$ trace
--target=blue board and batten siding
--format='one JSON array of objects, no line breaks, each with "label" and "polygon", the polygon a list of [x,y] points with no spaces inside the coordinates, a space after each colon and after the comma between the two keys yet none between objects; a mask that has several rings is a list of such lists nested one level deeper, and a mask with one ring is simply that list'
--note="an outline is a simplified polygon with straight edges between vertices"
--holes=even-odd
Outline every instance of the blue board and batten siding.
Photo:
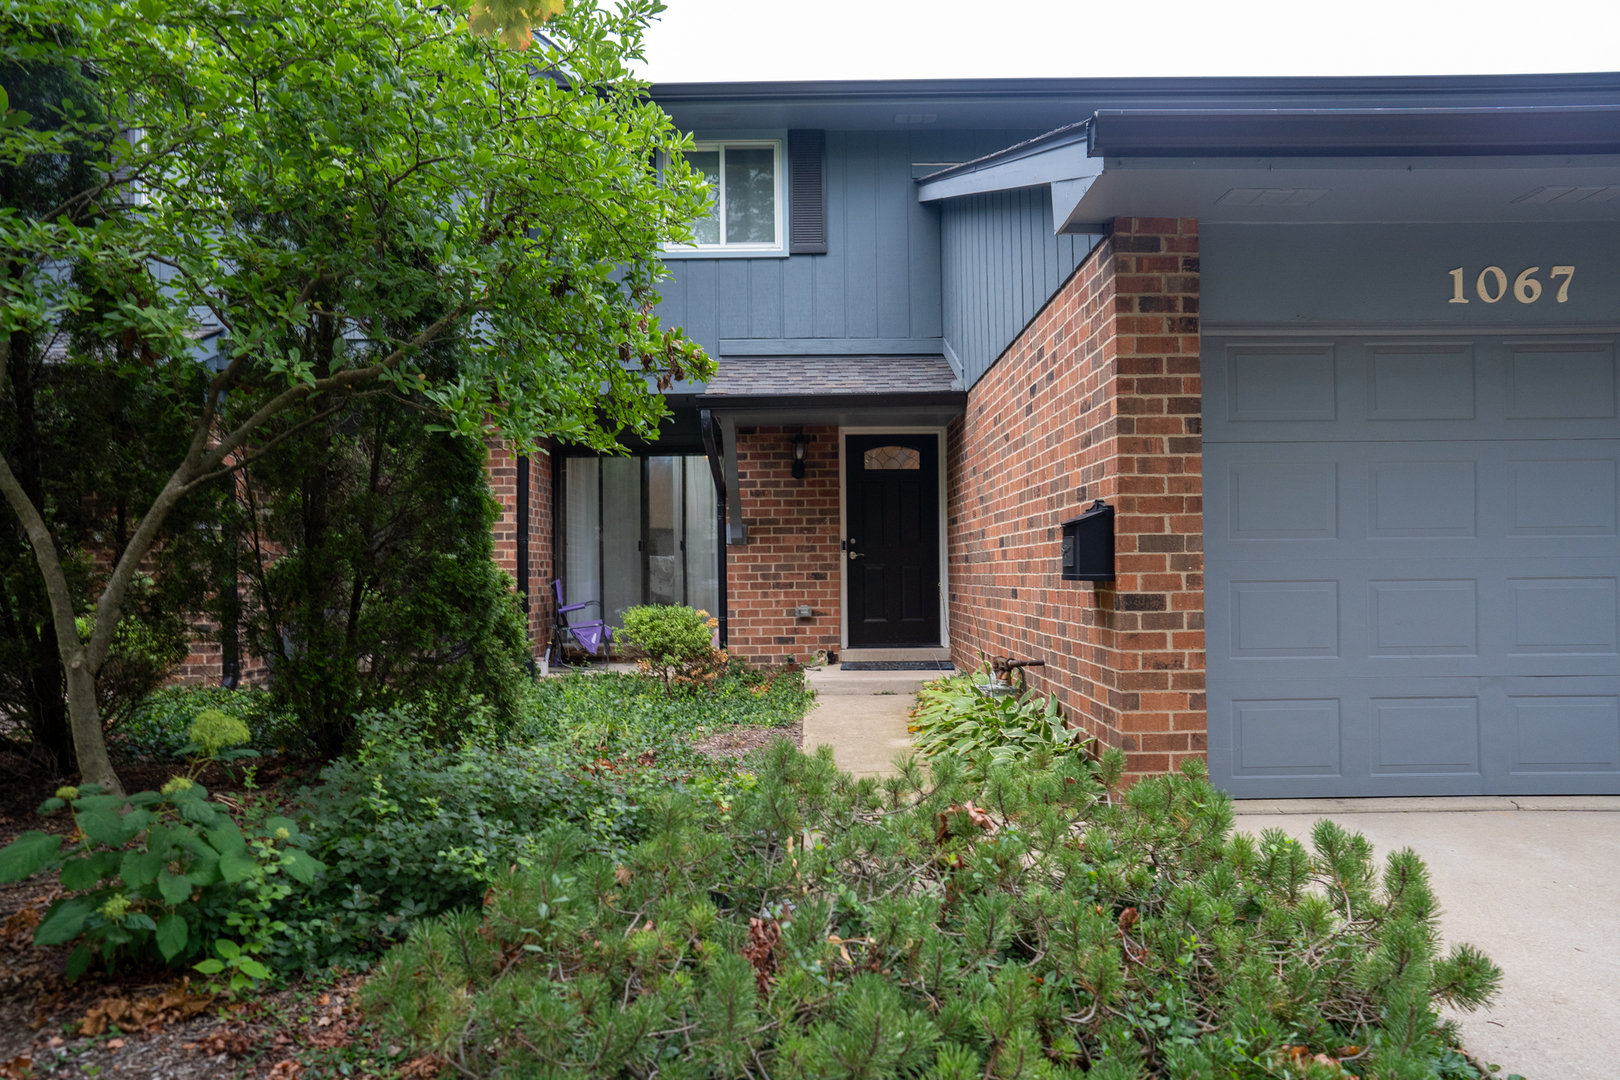
[{"label": "blue board and batten siding", "polygon": [[[665,262],[671,276],[661,283],[658,314],[666,325],[680,326],[713,355],[939,353],[946,337],[940,210],[917,202],[914,177],[936,165],[972,159],[1029,136],[1015,131],[864,132],[827,131],[828,252],[824,254],[747,258],[673,258]],[[997,283],[1017,277],[1020,284],[1013,302],[1034,312],[1029,300],[1035,281],[1052,278],[1047,263],[1014,272],[999,262],[983,270]],[[1085,243],[1051,236],[1050,209],[1045,210],[1045,243],[1054,249],[1053,266]],[[1039,239],[1004,245],[998,260],[1028,258]]]},{"label": "blue board and batten siding", "polygon": [[1099,237],[1054,235],[1050,187],[1032,188],[946,200],[941,213],[943,272],[944,335],[954,352],[966,387],[974,386],[1087,255]]}]

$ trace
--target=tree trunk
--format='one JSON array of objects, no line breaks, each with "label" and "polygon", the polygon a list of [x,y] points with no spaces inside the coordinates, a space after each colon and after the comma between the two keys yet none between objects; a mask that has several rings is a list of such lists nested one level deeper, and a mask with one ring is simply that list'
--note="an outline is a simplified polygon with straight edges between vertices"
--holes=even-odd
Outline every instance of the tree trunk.
[{"label": "tree trunk", "polygon": [[123,794],[123,787],[112,767],[101,725],[93,672],[85,643],[79,637],[70,591],[56,546],[37,507],[27,496],[4,455],[0,453],[0,489],[22,522],[48,590],[59,654],[66,670],[69,720],[82,783],[95,783],[109,792]]}]

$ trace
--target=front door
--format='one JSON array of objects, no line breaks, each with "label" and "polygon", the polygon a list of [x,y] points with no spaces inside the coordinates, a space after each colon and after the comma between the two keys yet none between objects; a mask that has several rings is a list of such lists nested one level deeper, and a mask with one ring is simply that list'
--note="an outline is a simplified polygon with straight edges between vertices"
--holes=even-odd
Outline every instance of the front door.
[{"label": "front door", "polygon": [[846,437],[846,553],[849,647],[938,646],[940,642],[939,481],[938,437],[930,434],[853,434]]}]

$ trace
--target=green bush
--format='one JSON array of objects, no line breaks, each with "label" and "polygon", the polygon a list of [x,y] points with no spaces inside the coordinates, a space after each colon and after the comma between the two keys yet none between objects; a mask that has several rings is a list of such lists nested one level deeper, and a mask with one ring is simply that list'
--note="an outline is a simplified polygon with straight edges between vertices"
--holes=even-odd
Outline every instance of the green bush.
[{"label": "green bush", "polygon": [[[172,966],[210,951],[234,959],[232,990],[271,973],[257,957],[288,926],[274,915],[298,886],[309,886],[324,866],[303,849],[306,842],[294,820],[276,815],[250,826],[207,797],[207,790],[185,777],[175,777],[160,791],[127,796],[103,794],[98,787],[64,788],[39,808],[47,816],[70,806],[79,840],[30,830],[0,852],[0,884],[23,880],[38,873],[57,873],[61,888],[73,894],[55,901],[34,933],[35,945],[48,946],[79,942],[67,961],[68,977],[77,978],[98,956],[110,971],[122,956],[149,956]],[[198,965],[205,974],[220,973],[225,965],[209,956]]]},{"label": "green bush", "polygon": [[579,829],[556,828],[538,837],[532,866],[499,877],[482,907],[419,923],[364,988],[364,1004],[399,1040],[454,1062],[458,1075],[845,1078],[1252,1078],[1476,1079],[1437,1004],[1474,1008],[1491,999],[1501,972],[1467,945],[1440,952],[1436,903],[1423,863],[1409,850],[1390,855],[1379,872],[1365,839],[1321,821],[1309,850],[1278,831],[1233,836],[1231,802],[1190,763],[1181,775],[1140,781],[1122,802],[1109,798],[1093,762],[1042,750],[974,779],[951,754],[881,783],[838,773],[826,751],[811,759],[779,741],[751,790],[738,792],[729,819],[675,792],[658,801],[644,838],[618,858],[599,852]]},{"label": "green bush", "polygon": [[914,747],[928,759],[948,753],[973,762],[987,755],[989,761],[999,765],[1042,749],[1055,754],[1074,752],[1088,745],[1083,734],[1066,726],[1055,694],[1044,698],[1026,691],[1015,695],[992,696],[981,693],[976,684],[988,680],[988,673],[948,676],[926,684],[918,693],[918,703],[909,716]]},{"label": "green bush", "polygon": [[719,623],[705,611],[677,605],[648,605],[628,608],[624,613],[622,636],[627,643],[643,652],[649,670],[660,677],[668,687],[677,677],[690,677],[715,662],[717,651],[713,645],[713,630]]},{"label": "green bush", "polygon": [[294,716],[286,708],[278,706],[267,691],[252,686],[234,689],[189,685],[164,687],[148,694],[112,732],[109,744],[119,753],[131,757],[164,758],[180,755],[192,741],[189,732],[198,714],[214,710],[244,723],[249,731],[247,745],[262,753],[280,750],[304,750],[309,748]]}]

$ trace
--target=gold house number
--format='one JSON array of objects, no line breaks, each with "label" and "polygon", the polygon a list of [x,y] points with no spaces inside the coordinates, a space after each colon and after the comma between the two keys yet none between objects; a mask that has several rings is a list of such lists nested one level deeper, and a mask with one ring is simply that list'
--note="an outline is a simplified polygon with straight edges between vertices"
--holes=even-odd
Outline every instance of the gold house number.
[{"label": "gold house number", "polygon": [[[1498,303],[1509,291],[1508,275],[1499,267],[1493,265],[1485,268],[1479,273],[1474,283],[1476,295],[1487,304]],[[1519,273],[1512,283],[1512,294],[1517,301],[1523,304],[1535,303],[1541,296],[1543,291],[1542,283],[1533,276],[1541,270],[1540,266],[1532,266]],[[1562,280],[1556,294],[1556,303],[1567,303],[1570,285],[1575,271],[1574,265],[1557,265],[1550,268],[1549,278]],[[1464,295],[1464,269],[1459,267],[1449,271],[1453,286],[1453,295],[1448,302],[1454,304],[1466,304],[1471,301]]]}]

